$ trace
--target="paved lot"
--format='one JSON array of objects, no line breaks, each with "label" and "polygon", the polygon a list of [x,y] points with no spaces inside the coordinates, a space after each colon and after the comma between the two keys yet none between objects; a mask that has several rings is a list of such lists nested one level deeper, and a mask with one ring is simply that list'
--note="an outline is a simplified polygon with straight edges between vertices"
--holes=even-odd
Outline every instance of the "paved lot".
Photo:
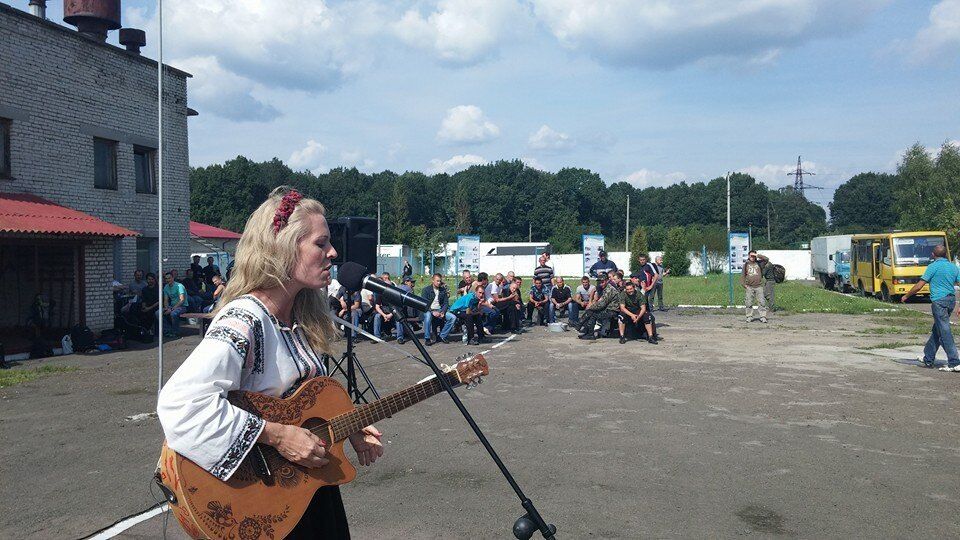
[{"label": "paved lot", "polygon": [[[856,332],[866,326],[878,326],[871,317],[811,314],[778,317],[769,325],[743,323],[740,313],[670,312],[660,316],[666,341],[657,347],[644,343],[586,342],[536,329],[488,354],[492,374],[481,387],[459,392],[527,492],[564,538],[713,537],[794,535],[804,537],[957,537],[960,533],[958,478],[960,471],[960,426],[957,421],[960,374],[934,373],[902,362],[918,349],[862,351],[856,347],[891,339]],[[162,437],[156,420],[127,421],[124,417],[152,410],[156,371],[150,350],[92,357],[68,357],[55,363],[81,366],[79,370],[0,390],[0,538],[81,537],[146,508],[152,503],[148,485]],[[518,502],[448,400],[440,396],[382,422],[388,453],[343,490],[355,538],[511,537],[509,528],[520,513]],[[357,351],[382,392],[398,389],[424,376],[426,368],[366,342]],[[154,518],[122,534],[123,538],[160,538],[162,519]],[[197,340],[195,335],[169,345],[168,358],[181,358]],[[433,348],[438,360],[450,363],[464,350],[460,345]],[[177,525],[169,523],[167,538],[184,538]]]}]

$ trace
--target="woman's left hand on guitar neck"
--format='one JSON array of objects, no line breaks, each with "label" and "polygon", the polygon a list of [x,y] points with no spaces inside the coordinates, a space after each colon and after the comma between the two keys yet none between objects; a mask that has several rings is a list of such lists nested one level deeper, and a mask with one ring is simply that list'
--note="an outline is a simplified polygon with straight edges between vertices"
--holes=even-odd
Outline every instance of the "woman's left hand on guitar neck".
[{"label": "woman's left hand on guitar neck", "polygon": [[359,463],[364,466],[372,465],[377,459],[383,455],[383,446],[380,440],[383,434],[375,427],[371,425],[354,434],[350,435],[349,439],[357,454]]}]

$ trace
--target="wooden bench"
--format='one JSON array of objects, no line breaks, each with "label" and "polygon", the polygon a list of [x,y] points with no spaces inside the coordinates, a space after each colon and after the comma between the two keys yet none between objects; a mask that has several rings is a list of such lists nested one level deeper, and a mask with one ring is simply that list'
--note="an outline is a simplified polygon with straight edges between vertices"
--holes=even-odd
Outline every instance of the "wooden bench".
[{"label": "wooden bench", "polygon": [[189,319],[193,318],[198,320],[198,327],[201,340],[205,334],[214,315],[213,313],[183,313],[179,316],[181,320],[186,320],[189,325]]}]

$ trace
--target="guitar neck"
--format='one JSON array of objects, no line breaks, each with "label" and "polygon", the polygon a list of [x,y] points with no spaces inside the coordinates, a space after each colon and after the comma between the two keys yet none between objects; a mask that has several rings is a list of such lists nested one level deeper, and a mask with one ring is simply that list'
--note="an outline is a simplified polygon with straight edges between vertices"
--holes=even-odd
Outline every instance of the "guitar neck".
[{"label": "guitar neck", "polygon": [[[425,381],[368,404],[361,405],[353,411],[337,416],[330,420],[330,425],[333,431],[334,440],[338,442],[345,439],[364,428],[443,391],[443,387],[438,378],[434,377]],[[459,382],[456,376],[456,372],[451,372],[444,375],[451,386],[457,386]]]}]

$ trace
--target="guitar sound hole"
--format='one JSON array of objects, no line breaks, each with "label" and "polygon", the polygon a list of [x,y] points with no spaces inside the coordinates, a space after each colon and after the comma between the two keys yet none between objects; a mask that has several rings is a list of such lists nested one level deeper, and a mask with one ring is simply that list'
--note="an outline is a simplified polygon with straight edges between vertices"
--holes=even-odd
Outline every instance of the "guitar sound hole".
[{"label": "guitar sound hole", "polygon": [[330,444],[330,432],[327,421],[321,418],[311,418],[302,424],[302,427],[311,431],[320,438],[328,448]]}]

